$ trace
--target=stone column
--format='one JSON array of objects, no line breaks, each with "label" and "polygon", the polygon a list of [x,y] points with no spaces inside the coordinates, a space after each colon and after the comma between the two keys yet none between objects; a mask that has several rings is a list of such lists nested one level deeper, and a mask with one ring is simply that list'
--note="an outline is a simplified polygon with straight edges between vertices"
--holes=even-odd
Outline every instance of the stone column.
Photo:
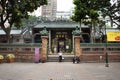
[{"label": "stone column", "polygon": [[41,53],[40,57],[41,55],[41,60],[42,62],[46,62],[47,60],[47,47],[48,39],[47,41],[48,37],[49,36],[41,36],[42,42],[42,48]]},{"label": "stone column", "polygon": [[51,30],[49,30],[49,49],[51,49]]},{"label": "stone column", "polygon": [[75,53],[77,57],[80,57],[82,53],[81,51],[80,44],[80,36],[76,36],[74,37],[75,41]]}]

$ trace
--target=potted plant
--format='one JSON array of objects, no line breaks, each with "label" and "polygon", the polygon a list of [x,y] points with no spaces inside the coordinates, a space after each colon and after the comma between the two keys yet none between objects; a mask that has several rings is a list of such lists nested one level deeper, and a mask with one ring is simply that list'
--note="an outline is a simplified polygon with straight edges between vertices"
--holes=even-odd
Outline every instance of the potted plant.
[{"label": "potted plant", "polygon": [[4,58],[4,56],[2,55],[0,55],[0,63],[2,63],[2,61]]},{"label": "potted plant", "polygon": [[15,55],[13,54],[8,54],[6,55],[7,59],[7,62],[10,63],[14,62]]}]

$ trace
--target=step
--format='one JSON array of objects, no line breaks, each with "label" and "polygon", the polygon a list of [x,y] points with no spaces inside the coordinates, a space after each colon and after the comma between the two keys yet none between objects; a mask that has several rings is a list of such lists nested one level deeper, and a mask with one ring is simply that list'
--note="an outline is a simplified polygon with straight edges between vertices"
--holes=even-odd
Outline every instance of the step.
[{"label": "step", "polygon": [[[48,55],[48,60],[46,61],[51,62],[58,62],[58,55]],[[72,60],[74,56],[75,55],[64,55],[61,57],[65,58],[63,60],[63,62],[72,62]]]}]

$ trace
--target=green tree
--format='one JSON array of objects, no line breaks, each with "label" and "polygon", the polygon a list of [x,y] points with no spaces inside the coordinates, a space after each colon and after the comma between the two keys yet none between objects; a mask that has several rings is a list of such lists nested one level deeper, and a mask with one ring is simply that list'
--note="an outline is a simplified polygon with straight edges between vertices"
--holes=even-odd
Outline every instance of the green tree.
[{"label": "green tree", "polygon": [[[98,0],[100,1],[96,0],[74,0],[73,3],[75,4],[75,8],[72,18],[74,21],[79,22],[84,21],[85,24],[87,21],[87,24],[89,20],[89,24],[90,23],[92,27],[90,28],[94,28],[91,30],[91,33],[93,29],[94,31],[93,32],[95,32],[95,24],[98,20],[99,14],[98,16],[98,11],[102,10],[101,9],[101,8],[105,8],[109,6],[110,6],[110,0]],[[94,37],[92,41],[92,37],[91,40],[93,43],[94,39]]]},{"label": "green tree", "polygon": [[102,8],[101,10],[103,14],[104,18],[105,16],[109,16],[111,21],[111,25],[112,27],[114,22],[118,27],[119,29],[120,27],[120,1],[119,0],[115,0],[115,2],[112,2],[111,5],[105,8]]},{"label": "green tree", "polygon": [[2,8],[2,10],[0,16],[0,27],[5,31],[8,42],[10,38],[10,32],[13,25],[14,25],[14,26],[19,28],[22,24],[21,23],[23,18],[28,18],[29,16],[29,12],[32,12],[42,5],[47,4],[47,0],[0,0],[0,5]]},{"label": "green tree", "polygon": [[[84,2],[83,4],[81,0],[73,0],[73,2],[75,6],[73,14],[71,17],[72,20],[80,23],[80,27],[81,29],[81,24],[82,20],[86,18],[87,10],[86,9],[86,5],[85,7]],[[85,0],[85,1],[86,1],[87,0]]]},{"label": "green tree", "polygon": [[[95,27],[97,24],[99,20],[98,18],[99,16],[98,10],[99,11],[102,9],[100,8],[105,8],[109,6],[110,6],[110,0],[98,0],[100,1],[96,0],[89,0],[88,4],[87,2],[88,7],[87,5],[88,9],[88,15],[91,20],[91,27],[92,25],[91,29],[92,27],[91,32],[92,34],[90,35],[92,36],[91,41],[94,42],[95,42],[95,37],[96,39],[95,33],[97,32],[95,28]],[[93,32],[94,33],[92,33],[92,32]]]}]

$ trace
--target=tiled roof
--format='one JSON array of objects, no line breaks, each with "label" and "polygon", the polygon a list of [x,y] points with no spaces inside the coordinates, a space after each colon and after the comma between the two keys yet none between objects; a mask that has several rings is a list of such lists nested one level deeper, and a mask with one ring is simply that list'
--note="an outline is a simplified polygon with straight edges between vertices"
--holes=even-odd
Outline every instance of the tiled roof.
[{"label": "tiled roof", "polygon": [[[33,27],[36,28],[44,28],[42,27],[46,26],[46,28],[76,28],[76,26],[80,26],[80,24],[79,23],[71,22],[73,23],[69,22],[50,22],[52,23],[48,22],[44,22],[46,23],[41,23]],[[89,27],[87,26],[82,24],[82,27]]]},{"label": "tiled roof", "polygon": [[[11,30],[10,34],[17,34],[15,35],[20,34],[21,34],[21,30]],[[5,35],[6,33],[2,30],[0,30],[0,35]]]}]

